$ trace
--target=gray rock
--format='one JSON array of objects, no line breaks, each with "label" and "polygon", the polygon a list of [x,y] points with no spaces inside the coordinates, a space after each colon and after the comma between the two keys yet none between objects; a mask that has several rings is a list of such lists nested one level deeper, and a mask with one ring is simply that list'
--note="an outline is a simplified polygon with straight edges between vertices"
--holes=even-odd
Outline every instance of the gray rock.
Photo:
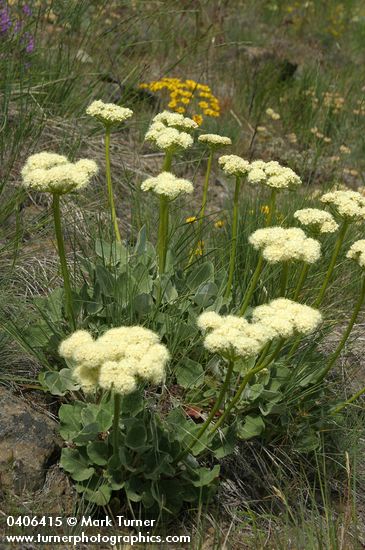
[{"label": "gray rock", "polygon": [[47,467],[57,455],[59,451],[60,442],[57,435],[57,424],[46,415],[35,410],[23,400],[15,396],[5,388],[0,386],[0,485],[1,489],[9,490],[19,494],[25,491],[34,491],[40,489],[44,483]]}]

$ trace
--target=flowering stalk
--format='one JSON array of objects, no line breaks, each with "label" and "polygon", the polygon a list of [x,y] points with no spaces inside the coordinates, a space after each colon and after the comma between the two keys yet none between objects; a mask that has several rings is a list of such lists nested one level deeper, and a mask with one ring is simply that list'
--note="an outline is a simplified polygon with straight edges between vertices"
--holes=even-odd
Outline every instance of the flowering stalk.
[{"label": "flowering stalk", "polygon": [[205,214],[205,212],[207,201],[209,182],[211,172],[214,150],[211,146],[210,150],[205,177],[204,183],[203,190],[202,204],[200,212],[200,216],[198,232],[200,232],[203,221]]},{"label": "flowering stalk", "polygon": [[74,330],[76,328],[76,324],[73,307],[73,303],[71,286],[65,251],[62,229],[60,209],[60,194],[56,193],[53,193],[53,210],[54,224],[61,269],[64,284],[64,288],[66,305],[66,316],[71,323]]},{"label": "flowering stalk", "polygon": [[[246,290],[241,307],[239,311],[239,315],[243,316],[247,309],[250,303],[252,296],[254,292],[263,268],[264,259],[262,254],[260,254],[259,260],[248,287]],[[276,195],[277,193],[275,189],[272,189],[270,197],[269,212],[266,221],[266,225],[270,227],[272,220],[276,202]]]},{"label": "flowering stalk", "polygon": [[272,221],[273,215],[275,210],[276,202],[276,198],[277,192],[274,188],[273,190],[272,188],[270,196],[269,211],[266,220],[266,226],[270,226]]},{"label": "flowering stalk", "polygon": [[[160,195],[159,217],[158,240],[159,268],[159,273],[162,274],[165,270],[167,250],[168,240],[169,221],[169,217],[168,198],[164,195]],[[167,150],[165,156],[163,167],[163,172],[171,172],[172,156],[173,154],[171,150]]]},{"label": "flowering stalk", "polygon": [[221,416],[218,420],[214,425],[211,432],[212,434],[216,432],[223,423],[239,400],[243,392],[247,385],[254,375],[262,370],[267,366],[261,361],[257,366],[252,369],[244,376],[240,385],[236,393],[226,408]]},{"label": "flowering stalk", "polygon": [[241,183],[241,178],[236,176],[236,180],[234,196],[233,217],[232,230],[231,247],[228,279],[224,297],[228,298],[230,294],[233,281],[235,265],[236,254],[237,246],[238,224],[239,212],[239,194]]},{"label": "flowering stalk", "polygon": [[317,307],[322,303],[325,293],[333,273],[338,255],[339,253],[349,226],[349,223],[346,219],[343,223],[338,235],[338,236],[332,256],[326,275],[319,293],[314,303],[314,306]]},{"label": "flowering stalk", "polygon": [[114,230],[115,236],[117,242],[121,242],[121,238],[116,214],[114,199],[112,184],[111,174],[110,151],[111,124],[105,124],[105,147],[106,169],[106,175],[108,196],[108,200],[111,213],[111,217]]},{"label": "flowering stalk", "polygon": [[281,273],[280,282],[280,296],[285,296],[286,288],[288,279],[288,275],[289,267],[288,262],[284,262],[283,265]]},{"label": "flowering stalk", "polygon": [[113,450],[114,456],[118,456],[119,440],[119,423],[121,407],[121,395],[115,391],[114,398],[114,411],[112,431],[112,436]]},{"label": "flowering stalk", "polygon": [[346,330],[335,351],[331,357],[327,365],[321,374],[318,381],[323,380],[326,375],[333,366],[336,361],[341,353],[351,332],[356,320],[360,310],[364,302],[365,298],[365,277],[363,277],[362,286],[361,291],[348,325]]},{"label": "flowering stalk", "polygon": [[191,451],[206,431],[214,418],[222,403],[229,387],[233,371],[234,365],[234,361],[230,358],[228,365],[226,376],[222,386],[218,397],[208,416],[195,438],[180,454],[177,459],[178,462]]},{"label": "flowering stalk", "polygon": [[302,289],[308,273],[309,268],[309,264],[305,262],[303,265],[294,293],[293,298],[291,298],[295,301],[297,300]]},{"label": "flowering stalk", "polygon": [[250,282],[248,287],[246,290],[242,305],[239,311],[239,316],[243,316],[247,309],[249,305],[257,284],[263,268],[264,259],[261,253],[257,265]]},{"label": "flowering stalk", "polygon": [[339,405],[333,409],[331,413],[332,415],[336,414],[342,410],[347,406],[357,400],[361,395],[365,393],[365,387],[363,387],[357,392],[347,400]]}]

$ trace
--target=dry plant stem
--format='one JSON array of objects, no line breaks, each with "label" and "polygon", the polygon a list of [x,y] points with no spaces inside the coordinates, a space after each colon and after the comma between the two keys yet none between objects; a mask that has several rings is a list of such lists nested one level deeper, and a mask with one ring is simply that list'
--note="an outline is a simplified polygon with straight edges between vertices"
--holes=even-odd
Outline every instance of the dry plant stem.
[{"label": "dry plant stem", "polygon": [[112,435],[113,451],[115,457],[118,453],[119,443],[119,422],[121,407],[121,395],[115,392],[114,397],[114,409],[113,424],[112,431],[113,429]]},{"label": "dry plant stem", "polygon": [[323,380],[327,373],[328,373],[335,363],[342,351],[351,332],[361,308],[364,302],[365,296],[365,277],[364,275],[362,282],[361,292],[357,301],[348,325],[346,330],[337,347],[335,351],[331,357],[327,365],[321,374],[318,381]]},{"label": "dry plant stem", "polygon": [[105,148],[106,170],[106,177],[107,185],[108,199],[111,216],[115,237],[117,242],[121,242],[121,238],[117,219],[115,207],[113,191],[111,175],[110,152],[110,145],[111,129],[110,125],[105,125]]},{"label": "dry plant stem", "polygon": [[345,220],[342,225],[336,242],[332,256],[327,272],[318,296],[313,305],[315,307],[319,307],[322,302],[327,288],[332,276],[336,263],[337,258],[343,243],[347,230],[349,226],[349,222]]},{"label": "dry plant stem", "polygon": [[227,284],[224,296],[225,298],[229,297],[231,292],[234,274],[237,246],[238,225],[239,213],[239,194],[241,183],[241,179],[238,177],[236,177],[235,191],[234,194],[233,217],[232,228],[231,247],[229,267],[228,277]]},{"label": "dry plant stem", "polygon": [[234,360],[229,360],[226,376],[222,386],[218,397],[208,416],[195,438],[195,440],[190,443],[187,448],[184,449],[177,458],[176,461],[179,461],[191,451],[199,440],[203,435],[206,431],[210,425],[221,405],[228,390],[232,375],[234,366]]},{"label": "dry plant stem", "polygon": [[54,224],[61,269],[64,285],[66,308],[66,315],[74,330],[76,327],[76,322],[74,314],[73,305],[72,293],[69,274],[66,257],[62,230],[60,208],[60,195],[54,192],[53,197],[53,210]]}]

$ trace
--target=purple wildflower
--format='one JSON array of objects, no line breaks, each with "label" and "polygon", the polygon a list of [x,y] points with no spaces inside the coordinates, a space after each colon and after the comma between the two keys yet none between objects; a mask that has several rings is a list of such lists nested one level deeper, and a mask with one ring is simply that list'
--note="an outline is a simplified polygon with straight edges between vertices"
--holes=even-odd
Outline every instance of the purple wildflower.
[{"label": "purple wildflower", "polygon": [[3,2],[0,2],[0,33],[4,34],[4,33],[8,32],[12,24],[9,10]]},{"label": "purple wildflower", "polygon": [[24,4],[23,8],[23,12],[26,16],[30,16],[32,15],[32,11],[30,6],[28,5],[30,4]]}]

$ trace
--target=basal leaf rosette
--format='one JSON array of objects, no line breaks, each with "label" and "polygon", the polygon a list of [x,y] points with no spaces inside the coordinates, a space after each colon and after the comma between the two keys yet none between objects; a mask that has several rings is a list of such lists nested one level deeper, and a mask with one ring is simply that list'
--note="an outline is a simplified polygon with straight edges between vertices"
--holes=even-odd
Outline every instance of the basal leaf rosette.
[{"label": "basal leaf rosette", "polygon": [[269,327],[260,323],[249,323],[246,319],[232,315],[222,316],[214,312],[205,312],[198,317],[198,325],[201,330],[206,333],[204,341],[204,347],[213,353],[217,353],[221,355],[226,359],[235,361],[240,358],[246,359],[258,355],[265,345],[276,336],[276,333]]},{"label": "basal leaf rosette", "polygon": [[364,221],[365,219],[365,197],[356,191],[348,190],[337,190],[330,192],[323,195],[320,200],[331,208],[335,214],[349,222]]},{"label": "basal leaf rosette", "polygon": [[119,124],[132,117],[133,113],[131,109],[120,106],[113,103],[105,103],[101,100],[95,100],[87,107],[86,112],[88,115],[92,116],[105,125],[108,126]]},{"label": "basal leaf rosette", "polygon": [[158,176],[149,178],[142,183],[141,188],[144,192],[153,191],[157,195],[166,197],[167,199],[172,200],[183,194],[191,194],[194,189],[193,184],[189,181],[185,179],[176,177],[176,176],[169,172],[161,172]]},{"label": "basal leaf rosette", "polygon": [[333,233],[338,230],[339,226],[333,217],[330,213],[324,210],[313,208],[307,208],[298,210],[294,214],[294,218],[298,220],[301,224],[312,229],[316,232],[323,234]]},{"label": "basal leaf rosette", "polygon": [[320,258],[321,252],[321,245],[317,240],[307,237],[303,230],[299,228],[284,228],[277,226],[256,230],[249,238],[249,242],[253,245],[255,249],[262,251],[263,258],[268,262],[274,264],[279,262],[298,261],[302,261],[310,264],[314,263]]},{"label": "basal leaf rosette", "polygon": [[76,331],[68,338],[62,342],[59,348],[59,354],[73,365],[73,374],[75,379],[86,393],[94,392],[97,388],[112,389],[116,392],[123,395],[133,392],[136,388],[139,380],[143,380],[158,384],[164,380],[166,365],[169,359],[169,353],[166,347],[160,343],[159,336],[151,330],[138,326],[122,327],[110,329],[98,338],[94,340],[89,332],[82,330]]},{"label": "basal leaf rosette", "polygon": [[252,184],[261,184],[277,191],[288,189],[293,189],[299,186],[302,182],[299,176],[290,168],[281,166],[277,161],[271,161],[267,162],[260,160],[251,162],[250,164],[247,181]]},{"label": "basal leaf rosette", "polygon": [[355,260],[359,265],[362,269],[365,269],[365,239],[361,239],[353,243],[353,244],[348,251],[346,255],[347,258]]},{"label": "basal leaf rosette", "polygon": [[308,335],[317,329],[322,320],[322,315],[318,310],[313,308],[285,298],[278,298],[266,304],[254,308],[252,315],[252,322],[259,323],[275,333],[275,337],[285,338],[289,338],[295,335]]},{"label": "basal leaf rosette", "polygon": [[229,176],[234,176],[239,178],[244,177],[248,174],[250,165],[250,163],[244,159],[239,156],[235,155],[224,155],[218,158],[218,162],[223,171]]},{"label": "basal leaf rosette", "polygon": [[42,152],[30,156],[26,162],[21,172],[24,186],[31,190],[42,192],[46,192],[61,195],[73,191],[78,191],[86,187],[90,182],[93,176],[97,175],[98,169],[97,165],[93,160],[83,159],[73,163],[69,161],[65,156],[47,152]]}]

